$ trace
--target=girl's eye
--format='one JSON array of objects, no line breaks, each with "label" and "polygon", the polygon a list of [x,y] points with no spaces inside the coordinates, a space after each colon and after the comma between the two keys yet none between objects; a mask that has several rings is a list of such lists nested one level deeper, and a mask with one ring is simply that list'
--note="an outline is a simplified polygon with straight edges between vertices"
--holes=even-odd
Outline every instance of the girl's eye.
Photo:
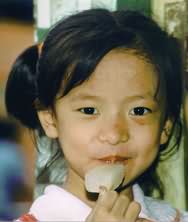
[{"label": "girl's eye", "polygon": [[131,116],[132,115],[137,116],[141,116],[145,115],[152,112],[151,111],[149,108],[143,107],[136,107],[134,108],[130,111]]},{"label": "girl's eye", "polygon": [[80,112],[87,115],[96,115],[98,112],[96,108],[90,107],[87,107],[79,109]]}]

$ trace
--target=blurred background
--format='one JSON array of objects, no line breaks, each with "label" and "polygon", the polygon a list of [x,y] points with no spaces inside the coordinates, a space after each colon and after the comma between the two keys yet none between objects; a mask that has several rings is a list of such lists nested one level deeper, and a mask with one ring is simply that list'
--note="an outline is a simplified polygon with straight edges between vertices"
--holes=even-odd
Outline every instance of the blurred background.
[{"label": "blurred background", "polygon": [[[88,8],[103,7],[113,10],[120,9],[135,9],[140,11],[149,16],[153,17],[161,26],[180,40],[184,46],[186,53],[187,49],[187,20],[188,16],[187,9],[187,0],[68,0],[1,0],[0,3],[0,93],[0,168],[5,169],[6,174],[0,171],[0,219],[9,219],[27,211],[31,202],[34,197],[33,193],[37,185],[35,182],[35,169],[37,172],[37,166],[36,162],[38,158],[32,137],[30,132],[16,121],[7,116],[4,101],[4,91],[9,71],[12,64],[18,55],[27,47],[35,43],[43,40],[50,27],[60,19],[68,15]],[[168,191],[165,198],[170,201],[173,205],[182,209],[188,209],[187,184],[188,183],[186,174],[188,167],[187,168],[188,153],[185,148],[186,146],[186,136],[183,136],[180,150],[176,157],[176,161],[170,160],[168,163],[162,164],[159,170],[162,177],[166,178],[166,170],[170,168],[174,169],[172,174],[167,178],[166,185],[171,187]],[[186,116],[183,110],[182,119],[188,120],[188,98],[185,87],[185,99],[184,108]],[[10,204],[9,201],[14,203],[10,207],[10,211],[4,209]],[[7,180],[8,171],[12,172]],[[188,125],[184,124],[184,133]],[[5,162],[6,157],[9,157]]]},{"label": "blurred background", "polygon": [[[28,130],[26,129],[17,122],[7,117],[4,102],[4,90],[10,68],[15,59],[23,49],[34,43],[34,29],[33,8],[33,4],[32,0],[1,0],[0,3],[0,220],[14,218],[28,207],[33,195],[34,175],[35,149]],[[12,206],[12,202],[19,203]]]}]

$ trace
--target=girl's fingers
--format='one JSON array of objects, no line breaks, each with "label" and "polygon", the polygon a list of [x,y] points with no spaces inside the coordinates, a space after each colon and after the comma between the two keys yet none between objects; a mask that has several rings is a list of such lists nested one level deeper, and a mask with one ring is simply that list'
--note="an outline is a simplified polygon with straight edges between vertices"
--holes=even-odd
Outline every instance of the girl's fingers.
[{"label": "girl's fingers", "polygon": [[110,211],[112,208],[115,202],[118,197],[118,196],[117,192],[113,191],[108,191],[103,189],[100,193],[97,201],[96,204],[95,208],[97,209],[98,208],[102,208],[100,207],[107,209],[105,210]]},{"label": "girl's fingers", "polygon": [[104,189],[100,192],[100,193],[97,201],[95,206],[91,212],[86,219],[86,222],[102,221],[104,221],[109,217],[110,211],[112,208],[115,202],[118,197],[118,194],[114,191],[108,191]]},{"label": "girl's fingers", "polygon": [[136,222],[138,219],[139,214],[141,209],[140,204],[136,202],[130,202],[130,200],[124,195],[123,194],[119,195],[117,192],[113,191],[102,190],[97,201],[95,206],[88,217],[87,216],[86,222],[107,221],[111,221],[116,222],[121,221]]},{"label": "girl's fingers", "polygon": [[124,215],[125,221],[133,222],[137,221],[139,214],[141,210],[141,208],[140,204],[134,201],[130,203],[126,212],[125,213],[125,217]]},{"label": "girl's fingers", "polygon": [[127,209],[129,205],[130,201],[125,195],[120,195],[116,201],[111,211],[112,214],[116,216],[123,217],[123,216]]}]

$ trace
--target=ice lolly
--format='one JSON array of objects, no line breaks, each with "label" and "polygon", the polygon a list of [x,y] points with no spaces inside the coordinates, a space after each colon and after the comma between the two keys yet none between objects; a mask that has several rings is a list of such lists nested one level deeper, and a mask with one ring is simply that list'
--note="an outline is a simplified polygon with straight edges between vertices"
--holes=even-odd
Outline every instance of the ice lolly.
[{"label": "ice lolly", "polygon": [[86,189],[88,192],[99,193],[100,191],[100,187],[103,186],[107,188],[109,190],[114,190],[122,183],[124,176],[125,170],[125,166],[122,164],[104,164],[99,166],[98,166],[88,171],[85,176],[85,185]]}]

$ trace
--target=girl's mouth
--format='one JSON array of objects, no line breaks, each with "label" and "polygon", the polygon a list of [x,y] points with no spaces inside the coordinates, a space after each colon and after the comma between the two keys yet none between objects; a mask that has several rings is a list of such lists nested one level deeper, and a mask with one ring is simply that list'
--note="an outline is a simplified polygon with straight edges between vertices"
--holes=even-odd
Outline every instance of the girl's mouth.
[{"label": "girl's mouth", "polygon": [[120,156],[109,156],[101,158],[99,160],[106,163],[107,164],[126,164],[129,158]]}]

